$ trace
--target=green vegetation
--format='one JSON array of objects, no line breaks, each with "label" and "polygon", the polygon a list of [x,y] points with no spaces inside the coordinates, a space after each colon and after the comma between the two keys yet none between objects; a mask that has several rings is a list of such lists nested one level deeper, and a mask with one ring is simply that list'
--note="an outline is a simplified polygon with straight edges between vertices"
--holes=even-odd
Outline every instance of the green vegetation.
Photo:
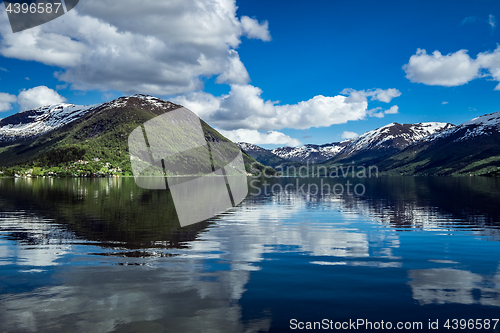
[{"label": "green vegetation", "polygon": [[[45,176],[76,177],[132,176],[132,170],[128,148],[128,138],[131,132],[140,125],[153,118],[167,111],[159,108],[154,108],[139,101],[135,98],[129,98],[126,105],[119,107],[104,106],[79,119],[51,132],[29,140],[0,143],[0,176],[7,177],[17,176],[36,177]],[[202,125],[207,142],[231,142],[203,121]],[[251,157],[244,153],[244,160],[247,173],[255,174],[263,170],[265,166],[257,162]],[[198,157],[195,152],[178,162],[187,168],[191,165],[196,165]],[[175,151],[176,145],[180,147],[184,144],[180,140],[172,143],[171,150]],[[172,138],[181,138],[186,136],[170,133]]]}]

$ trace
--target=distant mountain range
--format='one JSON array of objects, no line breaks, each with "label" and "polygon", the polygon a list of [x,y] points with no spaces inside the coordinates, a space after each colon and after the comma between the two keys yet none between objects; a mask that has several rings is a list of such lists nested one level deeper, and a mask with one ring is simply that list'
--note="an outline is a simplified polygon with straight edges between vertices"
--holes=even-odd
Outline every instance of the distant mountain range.
[{"label": "distant mountain range", "polygon": [[[0,119],[0,167],[25,166],[37,166],[46,168],[64,165],[80,160],[102,159],[124,171],[131,172],[130,158],[128,152],[128,136],[136,127],[157,116],[176,109],[182,106],[147,95],[134,95],[127,97],[123,97],[104,103],[87,106],[81,106],[63,103],[20,112],[4,119]],[[206,140],[210,142],[230,141],[207,124],[201,121]],[[251,165],[257,168],[264,168],[248,155],[244,154],[247,171],[251,171]]]},{"label": "distant mountain range", "polygon": [[284,147],[268,150],[258,146],[245,143],[238,143],[243,150],[260,162],[276,167],[299,163],[317,163],[327,166],[347,164],[364,165],[376,165],[384,174],[413,175],[442,175],[497,174],[500,167],[500,111],[495,113],[482,116],[457,126],[447,123],[433,122],[413,124],[404,124],[392,123],[377,129],[365,133],[354,139],[322,145],[307,145],[300,147]]},{"label": "distant mountain range", "polygon": [[[500,111],[476,118],[457,126],[447,123],[433,122],[413,124],[403,124],[393,123],[365,133],[354,139],[320,145],[307,144],[301,147],[283,147],[270,150],[248,143],[237,143],[244,152],[244,158],[248,171],[252,163],[259,168],[263,167],[254,161],[274,167],[292,165],[299,166],[305,163],[313,163],[328,166],[350,164],[367,166],[376,165],[382,173],[398,175],[500,175]],[[54,166],[85,159],[104,159],[124,170],[131,170],[127,142],[128,136],[136,127],[157,116],[180,107],[176,104],[146,95],[134,95],[95,105],[83,106],[63,103],[21,112],[0,120],[0,167],[36,165],[46,167]],[[230,141],[203,121],[202,125],[207,141]]]},{"label": "distant mountain range", "polygon": [[[255,158],[261,160],[265,157],[268,162],[275,166],[285,162],[300,162],[321,163],[332,159],[339,160],[358,161],[369,160],[395,154],[410,145],[430,135],[445,129],[453,128],[454,125],[447,123],[430,122],[432,123],[405,124],[392,123],[377,129],[367,132],[356,138],[322,145],[307,144],[300,147],[282,147],[270,150],[251,144],[242,142],[237,143],[241,148]],[[278,157],[272,160],[271,156]]]}]

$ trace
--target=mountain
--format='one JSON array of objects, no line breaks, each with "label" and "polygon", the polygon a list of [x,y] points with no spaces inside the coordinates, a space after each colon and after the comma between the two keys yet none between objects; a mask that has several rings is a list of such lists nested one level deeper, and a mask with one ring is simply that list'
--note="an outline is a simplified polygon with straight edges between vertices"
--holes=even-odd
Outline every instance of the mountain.
[{"label": "mountain", "polygon": [[[394,175],[489,175],[500,176],[500,111],[470,120],[457,126],[448,123],[438,122],[432,122],[413,124],[404,124],[392,123],[377,129],[365,133],[355,139],[320,146],[314,145],[306,145],[298,148],[284,147],[269,150],[256,146],[246,149],[257,160],[264,163],[263,159],[272,160],[272,155],[281,158],[272,165],[276,168],[281,165],[285,168],[292,163],[298,165],[309,162],[318,163],[327,167],[346,164],[365,165],[375,165],[383,174]],[[330,156],[329,160],[323,161]],[[238,144],[243,147],[243,143]]]},{"label": "mountain", "polygon": [[44,106],[31,110],[22,111],[7,118],[0,120],[0,143],[13,142],[23,140],[27,140],[55,130],[78,120],[88,114],[92,115],[101,113],[111,109],[118,109],[129,105],[129,101],[132,99],[134,106],[149,108],[155,115],[181,107],[182,106],[150,96],[144,95],[135,95],[128,97],[121,97],[112,101],[93,105],[85,106],[63,103]]},{"label": "mountain", "polygon": [[276,155],[271,151],[263,148],[259,146],[253,144],[242,142],[238,142],[237,145],[246,153],[257,161],[265,165],[273,167],[287,163],[288,161]]},{"label": "mountain", "polygon": [[[376,165],[384,174],[423,175],[476,175],[483,174],[500,175],[500,111],[476,118],[457,126],[448,123],[390,124],[366,133],[354,139],[322,145],[307,145],[295,148],[283,147],[270,150],[247,143],[237,143],[243,152],[247,171],[263,170],[264,166],[255,161],[274,167],[281,166],[298,166],[309,162],[330,166],[349,163],[360,165]],[[0,120],[0,171],[7,167],[56,168],[58,173],[65,172],[69,175],[80,173],[88,174],[89,170],[97,168],[104,172],[116,170],[129,175],[131,170],[127,138],[136,127],[157,116],[182,106],[147,95],[134,95],[127,97],[122,97],[106,103],[84,106],[63,103],[21,112]],[[230,141],[201,120],[206,141]]]},{"label": "mountain", "polygon": [[81,106],[70,104],[62,103],[60,104],[45,106],[32,110],[23,111],[5,119],[0,120],[0,142],[11,141],[15,141],[21,139],[26,139],[43,134],[56,129],[68,123],[78,119],[94,109],[97,106]]},{"label": "mountain", "polygon": [[382,162],[379,166],[388,173],[399,174],[422,175],[458,175],[497,174],[500,167],[500,111],[481,116],[454,127],[448,128],[420,140],[409,146],[399,153]]},{"label": "mountain", "polygon": [[[157,116],[182,106],[147,95],[135,95],[127,97],[121,97],[112,101],[89,106],[79,106],[71,104],[57,104],[17,113],[0,121],[0,167],[27,166],[38,167],[44,169],[55,167],[59,167],[58,171],[72,169],[87,173],[93,161],[101,161],[104,172],[113,166],[112,170],[121,170],[125,174],[131,174],[130,160],[128,152],[128,136],[136,127]],[[214,142],[229,141],[205,122],[201,121],[206,140]],[[255,168],[264,168],[248,155],[244,153],[244,158],[248,172],[252,163]],[[76,174],[72,171],[67,172],[71,174]],[[74,167],[75,163],[79,166]]]},{"label": "mountain", "polygon": [[237,143],[240,147],[240,148],[262,164],[274,167],[280,166],[288,166],[295,165],[299,166],[303,163],[311,162],[314,163],[320,163],[328,160],[335,156],[345,148],[349,144],[351,140],[346,140],[341,142],[337,142],[321,145],[307,144],[300,147],[281,147],[271,150],[269,150],[253,144],[242,142]]},{"label": "mountain", "polygon": [[350,162],[361,163],[375,163],[384,159],[401,151],[407,147],[431,135],[446,130],[451,129],[455,126],[449,123],[435,122],[426,122],[428,123],[406,124],[392,123],[371,131],[365,133],[353,140],[340,152],[332,159],[336,162],[348,163]]},{"label": "mountain", "polygon": [[349,163],[353,162],[362,163],[370,162],[375,163],[401,151],[410,145],[432,134],[452,128],[455,126],[448,123],[430,122],[429,123],[407,124],[392,123],[382,127],[365,133],[357,138],[348,140],[321,145],[307,144],[300,147],[282,147],[269,150],[263,148],[252,144],[240,142],[238,145],[251,156],[261,163],[275,167],[279,165],[287,165],[291,162],[308,163],[322,163],[329,160],[336,163]]},{"label": "mountain", "polygon": [[285,160],[297,162],[308,162],[318,163],[323,162],[332,158],[339,154],[342,151],[350,144],[352,140],[346,140],[341,142],[337,142],[321,145],[307,144],[303,146],[299,147],[282,147],[274,149],[271,152],[275,155]]}]

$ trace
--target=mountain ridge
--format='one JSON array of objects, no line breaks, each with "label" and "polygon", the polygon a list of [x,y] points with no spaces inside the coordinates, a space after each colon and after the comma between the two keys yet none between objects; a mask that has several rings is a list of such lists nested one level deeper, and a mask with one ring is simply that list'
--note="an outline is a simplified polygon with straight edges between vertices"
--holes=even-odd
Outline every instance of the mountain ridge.
[{"label": "mountain ridge", "polygon": [[[0,168],[23,166],[25,170],[28,166],[39,167],[45,170],[56,168],[59,173],[64,173],[68,175],[93,174],[89,169],[96,168],[122,170],[122,174],[132,174],[128,149],[128,137],[133,130],[147,121],[182,106],[147,95],[132,95],[95,105],[81,107],[70,104],[40,107],[34,110],[30,110],[2,119],[0,130],[6,131],[16,127],[17,132],[11,132],[11,136],[0,138]],[[205,138],[209,142],[230,141],[206,123],[200,119]],[[254,172],[265,167],[245,153],[243,157],[247,172]],[[107,162],[105,163],[94,163],[94,160]]]},{"label": "mountain ridge", "polygon": [[[414,175],[500,174],[500,111],[473,118],[457,126],[442,122],[431,122],[412,124],[391,123],[363,134],[356,138],[322,145],[307,144],[301,147],[281,147],[270,150],[248,143],[237,143],[243,153],[248,172],[252,163],[262,170],[264,166],[255,162],[274,167],[285,165],[299,166],[305,163],[315,163],[327,166],[347,164],[366,165],[377,165],[383,174]],[[84,106],[64,103],[24,111],[0,120],[0,167],[21,165],[50,166],[85,159],[107,159],[119,169],[130,170],[130,162],[126,140],[131,131],[145,122],[161,114],[182,106],[148,95],[136,94],[115,99],[104,103]],[[206,141],[230,141],[202,120]]]},{"label": "mountain ridge", "polygon": [[[319,165],[329,166],[346,164],[365,165],[375,165],[380,169],[382,174],[393,175],[500,175],[500,111],[480,116],[456,126],[450,123],[434,122],[411,124],[392,123],[365,133],[354,139],[344,141],[347,145],[331,158],[320,161]],[[305,145],[297,148],[282,147],[266,151],[270,153],[286,151],[292,157],[317,145]],[[290,157],[280,164],[285,167],[294,161]],[[315,163],[314,159],[303,159],[302,163],[310,162]],[[240,148],[244,145],[239,142]],[[249,155],[254,155],[250,150]],[[272,165],[276,168],[280,165]]]},{"label": "mountain ridge", "polygon": [[400,151],[417,141],[434,133],[454,127],[451,123],[431,122],[427,123],[407,124],[391,123],[382,127],[366,132],[356,138],[346,140],[339,142],[334,142],[321,145],[309,144],[298,147],[281,147],[270,150],[254,145],[241,142],[237,143],[242,149],[250,153],[254,158],[263,156],[271,153],[277,156],[286,162],[303,162],[320,163],[325,162],[331,159],[338,160],[347,160],[352,161],[354,157],[358,154],[368,151],[370,156],[373,157],[373,151],[379,151],[378,154],[382,156]]}]

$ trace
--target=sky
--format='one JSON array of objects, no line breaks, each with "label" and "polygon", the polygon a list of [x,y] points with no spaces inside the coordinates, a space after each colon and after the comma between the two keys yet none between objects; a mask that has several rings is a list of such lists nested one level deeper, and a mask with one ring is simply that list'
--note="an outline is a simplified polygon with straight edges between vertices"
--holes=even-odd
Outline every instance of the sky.
[{"label": "sky", "polygon": [[500,18],[500,0],[407,1],[261,0],[81,0],[75,8],[57,19],[24,31],[13,33],[2,4],[0,16],[0,118],[44,105],[64,102],[83,105],[94,104],[137,93],[153,95],[185,106],[233,141],[245,141],[269,148],[338,142],[391,123],[447,122],[458,124],[487,113],[500,111],[500,33],[497,22]]}]

